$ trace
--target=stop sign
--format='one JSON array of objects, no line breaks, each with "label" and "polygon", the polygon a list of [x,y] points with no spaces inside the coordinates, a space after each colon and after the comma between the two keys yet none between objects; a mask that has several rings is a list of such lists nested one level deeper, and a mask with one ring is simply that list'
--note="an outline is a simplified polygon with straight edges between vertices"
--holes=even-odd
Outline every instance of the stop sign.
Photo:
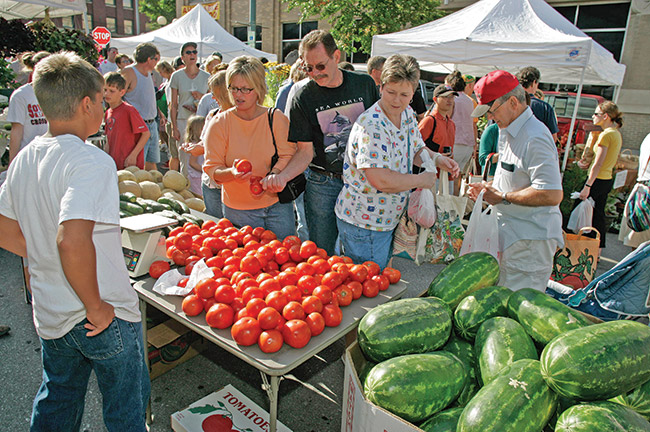
[{"label": "stop sign", "polygon": [[111,32],[107,28],[102,26],[98,26],[93,29],[92,34],[93,38],[97,44],[103,46],[107,45],[110,41],[111,37]]}]

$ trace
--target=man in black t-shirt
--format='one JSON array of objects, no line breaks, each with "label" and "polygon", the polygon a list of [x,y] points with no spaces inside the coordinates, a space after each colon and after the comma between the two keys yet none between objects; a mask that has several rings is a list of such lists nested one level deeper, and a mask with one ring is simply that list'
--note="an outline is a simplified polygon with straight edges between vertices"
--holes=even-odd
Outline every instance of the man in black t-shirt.
[{"label": "man in black t-shirt", "polygon": [[311,81],[297,92],[289,108],[290,125],[289,141],[297,143],[297,151],[285,169],[266,187],[272,191],[281,190],[287,181],[304,171],[307,178],[307,184],[304,197],[306,218],[311,240],[332,256],[338,234],[334,209],[337,197],[343,185],[342,178],[343,157],[350,131],[357,117],[380,98],[373,79],[368,75],[342,70],[337,67],[341,55],[331,34],[322,30],[315,30],[304,36],[299,48],[303,66]]}]

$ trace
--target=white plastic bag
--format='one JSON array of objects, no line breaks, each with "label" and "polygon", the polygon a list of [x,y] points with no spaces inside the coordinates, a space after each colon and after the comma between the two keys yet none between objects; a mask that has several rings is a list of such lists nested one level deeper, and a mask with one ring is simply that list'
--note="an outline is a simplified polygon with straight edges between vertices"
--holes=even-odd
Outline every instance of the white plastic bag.
[{"label": "white plastic bag", "polygon": [[461,256],[471,252],[487,252],[499,260],[499,238],[497,217],[496,212],[492,206],[488,206],[486,210],[482,210],[484,190],[480,192],[474,205],[460,251]]},{"label": "white plastic bag", "polygon": [[588,198],[577,205],[571,214],[567,225],[567,229],[575,233],[577,233],[581,228],[586,227],[591,227],[592,223],[593,211],[595,204],[594,200],[592,198]]},{"label": "white plastic bag", "polygon": [[[425,228],[430,228],[434,225],[437,216],[436,212],[434,195],[431,189],[417,189],[411,193],[409,198],[408,215],[413,220],[419,225]],[[434,161],[430,157],[427,151],[421,151],[422,167],[424,171],[437,173],[437,168]]]},{"label": "white plastic bag", "polygon": [[211,277],[215,276],[213,272],[205,263],[206,260],[202,259],[197,261],[191,273],[188,281],[185,287],[181,287],[177,286],[178,282],[186,276],[182,274],[176,269],[171,270],[163,274],[155,283],[153,289],[154,292],[164,295],[172,295],[185,296],[191,291],[198,282],[205,278]]}]

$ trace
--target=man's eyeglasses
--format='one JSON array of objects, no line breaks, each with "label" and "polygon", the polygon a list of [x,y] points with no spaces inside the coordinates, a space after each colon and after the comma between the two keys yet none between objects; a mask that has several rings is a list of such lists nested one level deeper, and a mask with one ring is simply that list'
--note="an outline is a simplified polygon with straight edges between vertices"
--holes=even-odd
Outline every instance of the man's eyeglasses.
[{"label": "man's eyeglasses", "polygon": [[493,103],[490,107],[486,114],[494,116],[499,109],[500,108],[505,104],[505,102],[497,106],[496,108],[492,109],[494,102]]},{"label": "man's eyeglasses", "polygon": [[250,94],[254,89],[255,88],[237,87],[229,86],[228,89],[231,93],[235,94],[235,93],[239,92],[243,94]]},{"label": "man's eyeglasses", "polygon": [[305,63],[302,67],[301,67],[304,72],[308,73],[312,73],[315,68],[318,71],[323,71],[326,67],[327,63],[331,60],[331,58],[327,58],[329,59],[323,63],[320,63],[316,65],[312,66]]},{"label": "man's eyeglasses", "polygon": [[199,52],[196,50],[187,50],[189,51],[185,51],[186,56],[187,55],[196,54]]}]

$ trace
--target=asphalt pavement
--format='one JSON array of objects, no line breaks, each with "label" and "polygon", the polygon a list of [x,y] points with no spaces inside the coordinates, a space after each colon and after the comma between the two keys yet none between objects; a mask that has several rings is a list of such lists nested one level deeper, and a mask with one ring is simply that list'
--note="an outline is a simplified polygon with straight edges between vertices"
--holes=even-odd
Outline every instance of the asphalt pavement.
[{"label": "asphalt pavement", "polygon": [[[0,323],[11,327],[10,333],[0,338],[0,431],[28,431],[33,398],[41,382],[40,344],[33,325],[30,305],[25,302],[19,258],[0,248],[0,262],[5,263],[0,269]],[[267,411],[268,401],[259,372],[251,366],[216,346],[210,346],[206,351],[152,381],[152,410],[154,418],[150,431],[171,431],[170,415],[227,384],[231,384]],[[288,374],[280,385],[278,419],[295,432],[340,432],[344,369],[342,358],[346,342],[342,338]],[[393,265],[402,272],[403,279],[409,283],[405,297],[416,297],[426,289],[431,281],[444,266],[440,265],[428,265],[416,266],[411,260],[395,259]],[[88,389],[82,427],[83,431],[105,431],[101,410],[101,395],[93,377]],[[607,234],[608,245],[598,266],[597,275],[607,270],[633,250],[617,240],[615,234]]]}]

